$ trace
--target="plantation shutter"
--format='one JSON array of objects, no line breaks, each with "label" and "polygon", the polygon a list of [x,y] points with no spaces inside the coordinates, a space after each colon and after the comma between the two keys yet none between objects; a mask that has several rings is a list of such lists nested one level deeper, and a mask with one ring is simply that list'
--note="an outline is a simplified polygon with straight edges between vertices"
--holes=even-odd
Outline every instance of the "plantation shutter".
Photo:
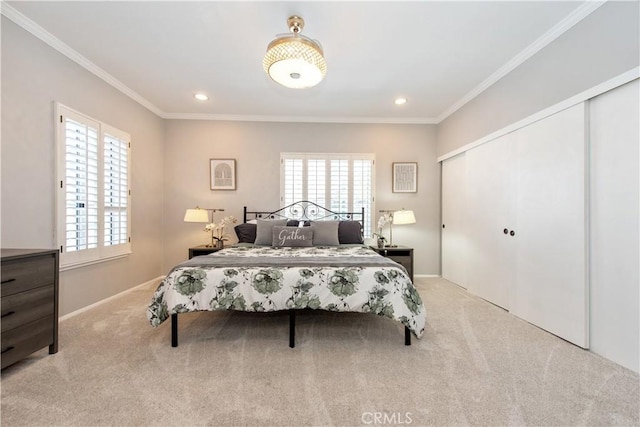
[{"label": "plantation shutter", "polygon": [[350,176],[349,163],[349,159],[333,159],[329,161],[331,166],[330,169],[331,173],[330,180],[330,209],[336,212],[345,212],[349,211],[349,180]]},{"label": "plantation shutter", "polygon": [[326,161],[321,159],[307,159],[307,194],[305,199],[316,203],[321,206],[326,206],[326,190],[327,186]]},{"label": "plantation shutter", "polygon": [[284,204],[287,205],[303,199],[303,159],[299,158],[289,158],[284,160],[284,171],[283,173],[285,177],[284,182]]},{"label": "plantation shutter", "polygon": [[57,135],[58,164],[57,226],[56,231],[61,252],[60,263],[62,269],[83,265],[128,254],[131,250],[130,239],[130,199],[129,184],[130,140],[129,135],[58,104],[59,124]]},{"label": "plantation shutter", "polygon": [[128,237],[128,140],[105,133],[104,136],[104,242],[105,246],[117,245],[127,243]]},{"label": "plantation shutter", "polygon": [[82,121],[66,118],[64,125],[64,147],[65,151],[64,172],[66,183],[64,190],[65,196],[65,213],[64,217],[65,249],[70,252],[97,248],[98,242],[98,125],[89,121]]},{"label": "plantation shutter", "polygon": [[353,160],[353,179],[352,202],[354,211],[360,211],[364,206],[365,210],[364,223],[365,228],[364,232],[365,236],[371,236],[372,231],[371,227],[373,215],[371,210],[373,197],[373,190],[372,186],[373,176],[373,160],[368,159],[364,160],[356,160]]},{"label": "plantation shutter", "polygon": [[281,205],[286,206],[301,200],[308,200],[336,212],[360,212],[363,206],[365,210],[364,227],[365,237],[370,237],[372,228],[371,222],[374,197],[374,177],[373,170],[374,154],[337,154],[315,153],[281,153]]}]

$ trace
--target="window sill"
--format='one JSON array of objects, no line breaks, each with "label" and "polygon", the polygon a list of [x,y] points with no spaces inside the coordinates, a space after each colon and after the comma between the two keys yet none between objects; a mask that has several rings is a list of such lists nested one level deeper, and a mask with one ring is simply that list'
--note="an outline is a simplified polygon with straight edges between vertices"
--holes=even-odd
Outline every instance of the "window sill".
[{"label": "window sill", "polygon": [[133,252],[129,251],[128,252],[103,258],[88,260],[73,262],[72,263],[60,264],[60,272],[64,271],[71,270],[84,267],[91,265],[107,262],[127,257]]}]

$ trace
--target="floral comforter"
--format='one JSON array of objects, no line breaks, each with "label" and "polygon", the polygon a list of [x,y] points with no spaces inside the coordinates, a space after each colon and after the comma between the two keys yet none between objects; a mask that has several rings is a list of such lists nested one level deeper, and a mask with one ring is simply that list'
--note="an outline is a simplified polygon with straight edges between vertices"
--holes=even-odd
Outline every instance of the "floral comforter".
[{"label": "floral comforter", "polygon": [[199,311],[232,310],[256,312],[309,308],[336,311],[373,313],[393,319],[408,327],[419,338],[423,335],[426,319],[425,308],[419,295],[403,267],[363,246],[341,247],[310,247],[296,248],[240,247],[228,248],[209,255],[196,257],[173,268],[156,290],[147,311],[147,316],[152,326],[158,326],[175,313]]}]

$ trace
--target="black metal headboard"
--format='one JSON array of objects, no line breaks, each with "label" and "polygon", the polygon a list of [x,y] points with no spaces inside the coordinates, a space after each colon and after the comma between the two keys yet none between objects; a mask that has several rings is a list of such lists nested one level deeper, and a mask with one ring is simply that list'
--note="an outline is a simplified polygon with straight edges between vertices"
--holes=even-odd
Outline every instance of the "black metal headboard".
[{"label": "black metal headboard", "polygon": [[363,206],[360,212],[335,212],[310,201],[299,201],[274,211],[248,211],[246,205],[244,208],[244,214],[243,223],[255,219],[289,219],[318,221],[329,220],[351,220],[360,222],[362,227],[364,227],[365,210]]}]

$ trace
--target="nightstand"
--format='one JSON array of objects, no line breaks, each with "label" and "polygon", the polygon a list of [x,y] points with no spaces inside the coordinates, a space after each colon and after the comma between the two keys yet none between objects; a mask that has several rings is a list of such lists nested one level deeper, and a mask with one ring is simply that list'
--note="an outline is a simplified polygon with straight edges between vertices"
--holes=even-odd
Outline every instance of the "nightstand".
[{"label": "nightstand", "polygon": [[206,255],[217,252],[218,251],[222,249],[222,248],[213,247],[205,245],[202,245],[198,246],[189,248],[189,259],[190,259],[196,256]]},{"label": "nightstand", "polygon": [[380,248],[373,246],[369,246],[376,252],[385,257],[389,258],[405,267],[408,273],[410,278],[413,283],[413,248],[402,246],[388,247]]}]

